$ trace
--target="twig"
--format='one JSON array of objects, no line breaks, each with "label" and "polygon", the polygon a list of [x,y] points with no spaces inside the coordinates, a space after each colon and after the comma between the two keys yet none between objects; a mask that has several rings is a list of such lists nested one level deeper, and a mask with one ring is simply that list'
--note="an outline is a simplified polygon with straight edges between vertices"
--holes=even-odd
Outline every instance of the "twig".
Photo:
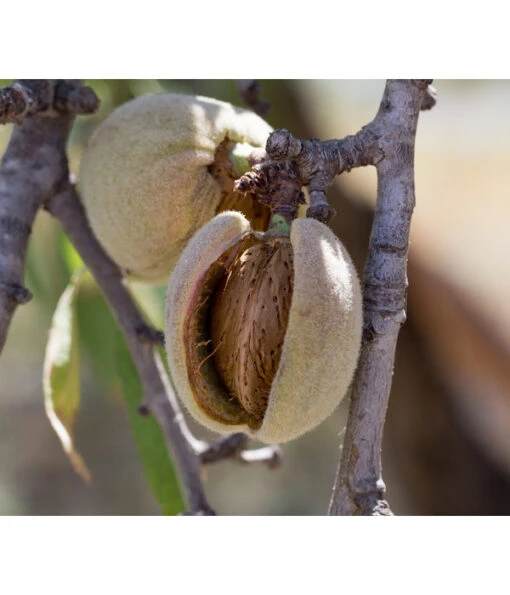
[{"label": "twig", "polygon": [[274,470],[280,468],[283,462],[283,454],[279,446],[275,445],[271,445],[265,447],[241,451],[236,458],[239,462],[246,464],[253,464],[258,463],[263,464],[269,467],[269,469]]},{"label": "twig", "polygon": [[267,161],[257,166],[257,172],[262,181],[269,176],[270,169],[275,166],[273,162],[280,163],[293,170],[299,179],[301,184],[309,186],[310,205],[307,211],[307,216],[315,218],[325,223],[329,222],[335,213],[326,198],[327,190],[337,176],[356,167],[376,164],[384,155],[376,143],[377,139],[373,131],[365,127],[355,135],[346,137],[340,140],[321,141],[314,139],[304,141],[296,139],[285,129],[275,130],[269,137],[266,145]]},{"label": "twig", "polygon": [[224,437],[212,445],[207,445],[200,453],[200,457],[203,464],[209,464],[228,459],[234,459],[241,463],[261,463],[266,465],[271,469],[275,469],[281,466],[283,457],[280,447],[276,445],[250,450],[245,449],[249,438],[241,432]]},{"label": "twig", "polygon": [[253,79],[239,79],[237,83],[238,90],[243,100],[247,106],[260,116],[264,116],[270,110],[270,102],[261,97],[261,90],[257,81]]},{"label": "twig", "polygon": [[378,188],[376,209],[364,273],[364,333],[358,369],[354,380],[346,433],[329,511],[330,515],[387,515],[392,513],[385,499],[385,488],[382,478],[381,458],[382,436],[391,385],[396,344],[401,324],[405,321],[407,275],[406,270],[411,215],[415,204],[414,179],[414,145],[419,112],[429,81],[405,81],[391,80],[387,82],[378,113],[368,128],[378,139],[378,143],[385,157],[377,162]]},{"label": "twig", "polygon": [[236,433],[222,438],[212,445],[204,444],[203,448],[200,450],[199,455],[203,464],[208,464],[217,462],[237,455],[248,444],[248,436],[242,433]]}]

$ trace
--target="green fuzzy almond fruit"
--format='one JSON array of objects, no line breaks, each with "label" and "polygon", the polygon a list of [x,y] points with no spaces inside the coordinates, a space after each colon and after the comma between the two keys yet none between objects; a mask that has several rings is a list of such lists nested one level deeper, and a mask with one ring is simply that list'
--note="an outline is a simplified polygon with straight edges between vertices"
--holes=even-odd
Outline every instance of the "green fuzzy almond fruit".
[{"label": "green fuzzy almond fruit", "polygon": [[[272,128],[254,113],[214,99],[177,94],[153,94],[139,97],[117,108],[94,132],[83,156],[79,180],[83,203],[91,226],[103,248],[130,278],[157,282],[166,281],[186,243],[197,230],[219,212],[228,208],[242,211],[260,221],[267,215],[240,194],[230,192],[234,178],[245,172],[239,169],[239,159],[235,164],[237,168],[227,180],[218,171],[218,155],[224,160],[229,150],[246,155],[251,148],[264,147]],[[245,158],[245,169],[249,169]]]},{"label": "green fuzzy almond fruit", "polygon": [[194,418],[206,427],[220,433],[243,432],[265,443],[276,443],[291,440],[314,428],[331,414],[346,394],[357,365],[362,333],[362,298],[357,273],[346,250],[330,228],[316,220],[307,218],[293,220],[289,233],[254,232],[247,219],[237,212],[226,212],[218,215],[200,229],[187,245],[171,276],[167,292],[165,338],[169,368],[178,395]]}]

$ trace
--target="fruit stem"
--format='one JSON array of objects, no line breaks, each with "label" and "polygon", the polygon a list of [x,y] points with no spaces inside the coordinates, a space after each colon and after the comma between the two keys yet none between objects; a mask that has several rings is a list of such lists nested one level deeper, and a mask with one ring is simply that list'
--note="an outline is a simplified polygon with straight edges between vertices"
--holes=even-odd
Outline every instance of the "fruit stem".
[{"label": "fruit stem", "polygon": [[282,213],[274,213],[271,217],[268,229],[265,235],[276,236],[290,236],[290,228],[293,217],[289,221]]}]

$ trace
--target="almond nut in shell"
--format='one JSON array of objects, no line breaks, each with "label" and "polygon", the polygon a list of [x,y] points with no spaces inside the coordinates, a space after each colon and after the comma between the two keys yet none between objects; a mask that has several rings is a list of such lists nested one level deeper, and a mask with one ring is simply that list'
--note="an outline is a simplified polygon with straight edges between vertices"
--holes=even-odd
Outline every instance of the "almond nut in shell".
[{"label": "almond nut in shell", "polygon": [[314,428],[332,413],[347,392],[357,364],[362,328],[362,301],[358,278],[348,253],[333,232],[325,225],[314,219],[295,219],[290,226],[290,234],[253,231],[248,220],[239,212],[226,212],[218,215],[196,233],[183,252],[170,279],[167,295],[165,338],[170,372],[179,397],[197,420],[209,429],[222,433],[244,432],[262,442],[275,443],[291,440]]}]

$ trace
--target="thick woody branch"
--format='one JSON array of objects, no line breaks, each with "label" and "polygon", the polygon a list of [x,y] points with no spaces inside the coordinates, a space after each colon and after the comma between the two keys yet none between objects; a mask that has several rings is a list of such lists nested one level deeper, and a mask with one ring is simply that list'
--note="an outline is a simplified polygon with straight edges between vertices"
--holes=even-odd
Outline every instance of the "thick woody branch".
[{"label": "thick woody branch", "polygon": [[385,488],[382,478],[381,458],[382,436],[392,377],[396,344],[401,324],[405,321],[407,275],[406,271],[410,224],[415,201],[414,184],[414,145],[419,112],[430,81],[414,81],[388,80],[377,116],[366,128],[376,137],[385,157],[377,162],[378,186],[377,203],[363,280],[364,292],[364,331],[360,358],[353,386],[348,423],[329,513],[333,515],[388,515],[392,512],[385,500]]},{"label": "thick woody branch", "polygon": [[36,214],[41,205],[54,194],[61,180],[68,178],[68,167],[65,146],[74,119],[68,109],[66,113],[59,112],[53,107],[56,96],[62,102],[72,104],[76,97],[90,96],[91,91],[82,88],[78,82],[66,81],[42,81],[19,81],[0,91],[0,122],[23,122],[22,126],[16,126],[13,130],[9,144],[0,166],[0,353],[4,345],[11,319],[18,305],[26,303],[32,296],[23,285],[24,266],[28,241]]},{"label": "thick woody branch", "polygon": [[30,292],[23,287],[24,266],[29,237],[36,214],[41,205],[54,191],[60,179],[67,174],[67,161],[65,157],[65,146],[71,125],[71,118],[67,118],[60,120],[41,120],[31,119],[21,128],[15,128],[0,167],[0,352],[3,348],[12,317],[18,305],[25,303],[31,298]]},{"label": "thick woody branch", "polygon": [[378,174],[378,199],[364,276],[364,331],[359,364],[353,387],[350,412],[341,459],[330,507],[330,514],[354,514],[373,515],[392,514],[384,498],[385,488],[382,480],[381,461],[382,436],[391,383],[396,343],[400,326],[405,321],[407,255],[411,215],[414,207],[414,142],[420,109],[430,109],[435,102],[435,91],[428,80],[402,81],[387,81],[379,111],[375,119],[356,134],[343,139],[324,141],[295,139],[286,129],[275,130],[266,143],[267,160],[256,166],[238,181],[239,188],[264,196],[282,192],[282,171],[286,174],[285,184],[292,180],[294,193],[302,185],[309,185],[310,203],[307,215],[328,223],[334,212],[326,201],[326,191],[337,175],[359,166],[376,165]]}]

